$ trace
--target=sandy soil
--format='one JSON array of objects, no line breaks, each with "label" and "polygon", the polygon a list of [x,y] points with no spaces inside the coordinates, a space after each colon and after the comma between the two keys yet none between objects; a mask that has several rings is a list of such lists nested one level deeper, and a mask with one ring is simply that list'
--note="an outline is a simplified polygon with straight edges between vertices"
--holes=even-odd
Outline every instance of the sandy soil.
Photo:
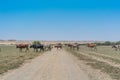
[{"label": "sandy soil", "polygon": [[79,66],[70,55],[72,54],[68,54],[66,51],[62,50],[57,50],[53,49],[51,52],[47,52],[43,54],[44,55],[38,57],[34,59],[28,63],[24,64],[23,66],[18,69],[10,71],[11,72],[5,73],[2,77],[1,75],[0,80],[90,80],[90,79],[86,73],[81,69],[80,68]]}]

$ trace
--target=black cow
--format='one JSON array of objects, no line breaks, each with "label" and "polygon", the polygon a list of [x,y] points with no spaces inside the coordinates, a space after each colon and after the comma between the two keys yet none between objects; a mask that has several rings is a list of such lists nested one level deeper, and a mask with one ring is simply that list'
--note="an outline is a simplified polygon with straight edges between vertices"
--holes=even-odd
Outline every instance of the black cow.
[{"label": "black cow", "polygon": [[34,44],[29,46],[31,47],[29,48],[33,48],[35,52],[38,52],[38,49],[40,49],[40,51],[44,51],[44,45],[40,44]]}]

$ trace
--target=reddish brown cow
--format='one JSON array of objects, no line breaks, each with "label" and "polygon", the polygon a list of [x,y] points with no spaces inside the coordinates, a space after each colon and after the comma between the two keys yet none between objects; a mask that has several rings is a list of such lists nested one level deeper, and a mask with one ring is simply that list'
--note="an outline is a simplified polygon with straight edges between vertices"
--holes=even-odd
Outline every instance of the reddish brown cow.
[{"label": "reddish brown cow", "polygon": [[22,49],[26,49],[26,52],[29,51],[29,44],[18,44],[17,43],[16,48],[19,48],[19,51],[22,52]]},{"label": "reddish brown cow", "polygon": [[58,49],[62,49],[62,44],[60,42],[58,45],[57,43],[54,47]]}]

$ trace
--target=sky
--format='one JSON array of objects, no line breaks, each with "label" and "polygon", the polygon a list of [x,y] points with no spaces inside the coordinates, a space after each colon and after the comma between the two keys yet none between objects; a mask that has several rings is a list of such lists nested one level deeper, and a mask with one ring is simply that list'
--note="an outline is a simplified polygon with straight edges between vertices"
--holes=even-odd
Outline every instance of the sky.
[{"label": "sky", "polygon": [[90,40],[109,41],[119,41],[120,39],[119,35],[120,33],[120,1],[118,0],[0,0],[0,39],[4,39],[5,40],[9,39],[24,40]]}]

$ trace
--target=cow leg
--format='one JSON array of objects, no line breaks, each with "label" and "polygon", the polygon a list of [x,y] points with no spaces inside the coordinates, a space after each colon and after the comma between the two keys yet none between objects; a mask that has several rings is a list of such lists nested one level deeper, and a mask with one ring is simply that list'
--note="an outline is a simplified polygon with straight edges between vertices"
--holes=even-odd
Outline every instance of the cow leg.
[{"label": "cow leg", "polygon": [[77,50],[79,50],[79,47],[77,47]]},{"label": "cow leg", "polygon": [[34,52],[36,52],[36,49],[34,47]]},{"label": "cow leg", "polygon": [[38,52],[38,49],[36,49],[36,52]]},{"label": "cow leg", "polygon": [[29,48],[27,48],[27,51],[29,51]]},{"label": "cow leg", "polygon": [[40,53],[41,51],[41,47],[39,51]]},{"label": "cow leg", "polygon": [[97,51],[97,47],[93,48]]},{"label": "cow leg", "polygon": [[44,51],[43,50],[43,48],[40,48],[40,52]]},{"label": "cow leg", "polygon": [[117,51],[117,48],[115,48],[115,51]]},{"label": "cow leg", "polygon": [[29,49],[27,47],[25,52],[27,52]]},{"label": "cow leg", "polygon": [[19,51],[22,52],[22,48],[19,48]]},{"label": "cow leg", "polygon": [[44,48],[40,49],[44,52]]}]

